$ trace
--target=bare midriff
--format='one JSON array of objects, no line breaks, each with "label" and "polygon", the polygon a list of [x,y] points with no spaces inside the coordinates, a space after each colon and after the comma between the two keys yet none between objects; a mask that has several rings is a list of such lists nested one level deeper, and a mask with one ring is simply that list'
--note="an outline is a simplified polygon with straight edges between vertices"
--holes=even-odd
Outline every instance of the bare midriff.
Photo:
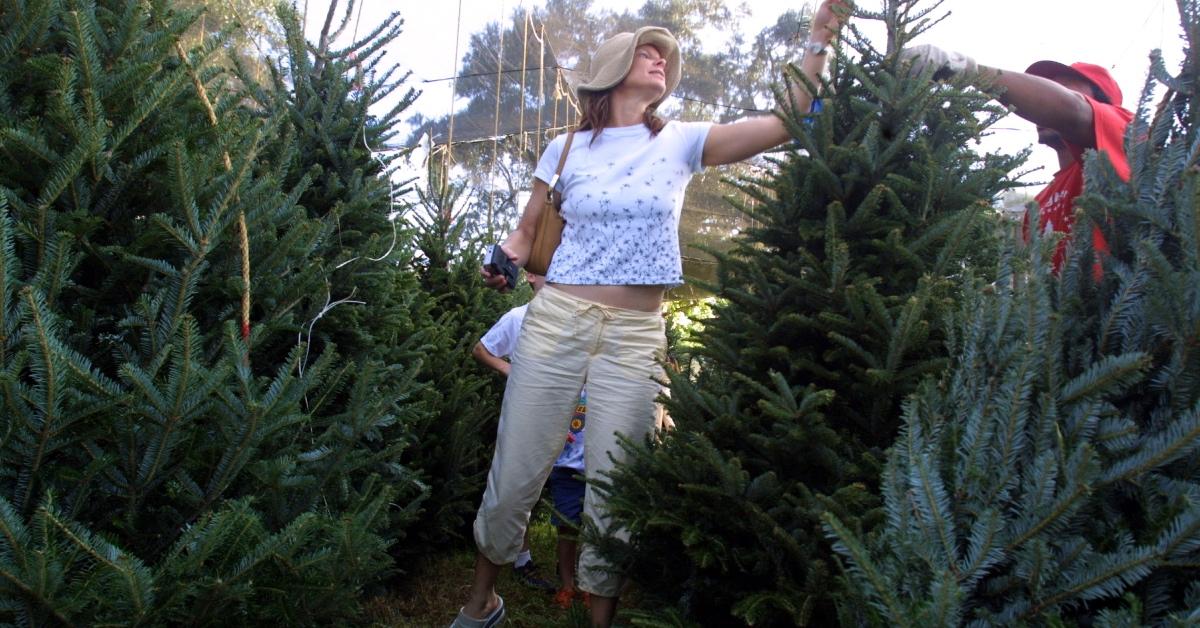
[{"label": "bare midriff", "polygon": [[650,312],[660,311],[665,291],[664,285],[584,285],[549,283],[551,287],[582,299],[599,303],[612,307]]}]

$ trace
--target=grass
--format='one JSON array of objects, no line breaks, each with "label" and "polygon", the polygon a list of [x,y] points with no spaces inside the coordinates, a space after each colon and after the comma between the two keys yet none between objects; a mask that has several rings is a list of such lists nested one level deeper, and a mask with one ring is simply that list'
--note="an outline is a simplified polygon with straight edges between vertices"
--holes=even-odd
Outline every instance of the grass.
[{"label": "grass", "polygon": [[[473,549],[464,549],[433,558],[428,563],[418,566],[406,579],[406,587],[372,599],[366,603],[366,611],[374,628],[435,628],[449,625],[466,599],[476,554]],[[527,588],[516,580],[510,567],[504,567],[495,588],[505,601],[507,610],[506,628],[585,628],[589,626],[587,610],[578,603],[565,610],[556,605],[551,594]],[[556,532],[542,508],[530,524],[530,543],[533,557],[542,576],[557,583],[555,568]],[[637,607],[637,591],[627,591],[622,597],[615,624],[624,625],[622,611]]]}]

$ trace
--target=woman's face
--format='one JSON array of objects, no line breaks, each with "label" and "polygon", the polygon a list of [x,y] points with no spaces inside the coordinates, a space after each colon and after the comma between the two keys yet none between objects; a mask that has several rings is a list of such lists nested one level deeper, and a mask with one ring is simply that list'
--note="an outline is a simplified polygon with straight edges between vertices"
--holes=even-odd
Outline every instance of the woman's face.
[{"label": "woman's face", "polygon": [[667,63],[657,48],[650,44],[643,44],[635,49],[633,61],[630,69],[621,84],[627,88],[645,89],[648,93],[652,93],[654,101],[662,96],[666,89],[667,77]]}]

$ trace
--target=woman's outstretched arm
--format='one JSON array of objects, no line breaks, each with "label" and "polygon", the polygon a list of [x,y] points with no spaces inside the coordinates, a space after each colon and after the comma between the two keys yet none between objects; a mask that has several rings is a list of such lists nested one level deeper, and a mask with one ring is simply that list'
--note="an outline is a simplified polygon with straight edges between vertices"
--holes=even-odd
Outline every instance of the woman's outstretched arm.
[{"label": "woman's outstretched arm", "polygon": [[[716,124],[710,130],[703,149],[702,163],[707,166],[728,164],[743,160],[791,140],[791,135],[781,119],[775,115],[763,115],[726,124]],[[823,0],[814,17],[809,42],[827,48],[839,31],[843,20],[848,19],[851,6],[847,0]],[[825,67],[828,53],[823,49],[820,53],[807,52],[800,64],[801,73],[815,86],[820,86],[820,76]],[[805,112],[810,109],[814,97],[803,82],[794,84],[790,92],[791,104],[795,111]]]}]

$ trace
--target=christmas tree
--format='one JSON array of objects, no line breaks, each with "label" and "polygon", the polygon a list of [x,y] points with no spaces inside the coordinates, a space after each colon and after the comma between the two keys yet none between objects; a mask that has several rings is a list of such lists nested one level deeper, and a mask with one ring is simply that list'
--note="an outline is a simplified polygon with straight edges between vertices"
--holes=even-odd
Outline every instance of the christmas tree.
[{"label": "christmas tree", "polygon": [[419,301],[425,304],[430,321],[422,336],[430,348],[423,360],[423,381],[427,383],[423,396],[430,413],[415,429],[420,446],[413,449],[405,464],[423,470],[434,487],[416,538],[428,546],[444,547],[448,542],[464,543],[472,538],[471,527],[484,487],[493,449],[505,379],[477,363],[470,354],[475,344],[509,307],[529,301],[530,291],[523,286],[505,296],[485,286],[478,275],[485,248],[497,242],[469,231],[486,199],[470,194],[465,183],[450,180],[446,164],[431,159],[423,185],[418,191],[419,205],[410,213],[415,229],[413,245],[419,253],[415,265]]},{"label": "christmas tree", "polygon": [[891,0],[880,14],[856,18],[884,20],[891,37],[882,51],[851,30],[832,72],[819,115],[784,111],[796,142],[775,156],[759,178],[735,182],[755,202],[742,207],[756,222],[720,260],[713,292],[720,298],[693,358],[698,374],[673,375],[668,408],[679,429],[657,445],[632,444],[633,458],[611,478],[614,517],[633,535],[629,545],[608,541],[608,553],[667,610],[656,615],[711,625],[740,622],[758,625],[831,625],[854,618],[838,615],[839,586],[837,561],[821,527],[821,514],[830,510],[858,529],[870,529],[881,517],[874,491],[884,453],[897,434],[899,404],[922,380],[946,367],[948,355],[942,329],[969,268],[993,264],[999,226],[989,201],[1013,184],[1006,177],[1022,158],[977,154],[971,146],[1000,115],[983,94],[951,83],[936,89],[907,78],[893,52],[932,23],[918,2]]},{"label": "christmas tree", "polygon": [[388,548],[414,523],[430,484],[402,461],[413,443],[413,426],[430,412],[419,396],[420,329],[431,324],[412,298],[416,282],[401,225],[393,225],[391,167],[370,148],[387,140],[400,109],[374,119],[365,112],[399,82],[356,70],[378,64],[378,50],[399,28],[395,18],[342,51],[312,49],[289,18],[290,65],[268,86],[240,80],[207,63],[221,40],[190,51],[180,42],[197,14],[176,12],[163,0],[26,0],[0,9],[0,137],[0,387],[4,409],[0,420],[0,622],[30,625],[65,623],[315,624],[352,621],[362,589],[391,570]]},{"label": "christmas tree", "polygon": [[[1178,3],[1188,46],[1181,72],[1170,76],[1156,52],[1136,120],[1125,139],[1133,176],[1125,183],[1101,154],[1087,155],[1085,193],[1078,203],[1086,217],[1105,227],[1114,242],[1113,255],[1105,259],[1103,281],[1093,282],[1090,237],[1073,237],[1072,254],[1058,278],[1047,270],[1053,244],[1037,241],[1003,265],[999,281],[982,289],[968,287],[953,340],[953,366],[942,380],[925,382],[905,403],[903,431],[889,458],[882,485],[886,522],[874,539],[849,530],[838,515],[826,518],[873,625],[1192,625],[1200,618],[1200,589],[1195,576],[1200,559],[1200,387],[1200,363],[1196,360],[1200,227],[1197,223],[1195,152],[1200,129],[1194,97],[1200,62],[1196,52],[1200,7],[1194,1]],[[1157,108],[1149,107],[1155,83],[1167,88]]]},{"label": "christmas tree", "polygon": [[[410,390],[399,376],[390,398],[407,400],[406,419],[379,432],[380,442],[410,443],[396,461],[413,476],[402,480],[427,492],[422,501],[387,530],[404,541],[392,546],[392,554],[403,561],[469,538],[470,525],[481,495],[504,382],[471,358],[471,347],[506,309],[528,296],[526,290],[503,296],[488,288],[477,278],[483,242],[467,233],[472,213],[483,200],[446,176],[446,163],[431,157],[424,177],[392,184],[406,151],[393,149],[398,118],[417,96],[413,90],[399,93],[404,77],[380,65],[384,46],[398,34],[403,22],[396,13],[351,44],[337,49],[331,44],[350,23],[350,4],[316,45],[305,43],[297,17],[283,8],[283,27],[290,46],[285,65],[273,73],[271,85],[256,85],[249,74],[241,75],[263,107],[278,110],[295,125],[292,133],[277,143],[281,151],[276,169],[289,187],[308,183],[298,201],[323,232],[320,245],[305,257],[312,279],[309,287],[287,286],[285,294],[310,294],[299,309],[308,320],[282,317],[276,323],[291,334],[302,333],[314,351],[333,345],[342,353],[398,368],[412,380]],[[379,103],[390,103],[380,116],[368,112]],[[328,396],[331,410],[341,408],[338,394]],[[378,210],[393,198],[387,212]],[[339,8],[331,2],[330,18]],[[402,204],[393,199],[416,197]]]}]

